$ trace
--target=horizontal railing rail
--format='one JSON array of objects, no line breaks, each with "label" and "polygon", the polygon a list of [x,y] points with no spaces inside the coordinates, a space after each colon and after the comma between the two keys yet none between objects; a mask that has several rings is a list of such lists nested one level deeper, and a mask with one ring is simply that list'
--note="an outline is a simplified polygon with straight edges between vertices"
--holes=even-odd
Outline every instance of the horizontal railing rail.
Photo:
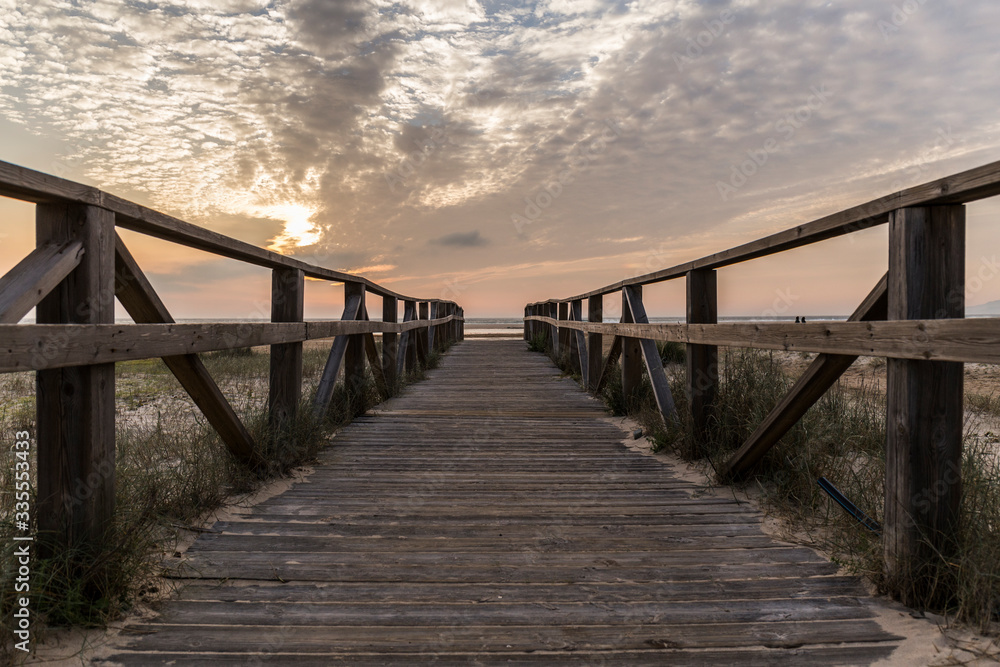
[{"label": "horizontal railing rail", "polygon": [[[601,393],[613,369],[620,368],[626,401],[637,395],[645,367],[660,414],[668,421],[678,416],[655,340],[686,343],[686,389],[695,449],[687,454],[697,457],[715,416],[715,398],[719,383],[718,346],[743,347],[819,353],[804,373],[718,473],[725,479],[746,475],[860,356],[887,357],[887,467],[884,541],[889,581],[907,582],[929,580],[925,567],[941,554],[947,554],[958,526],[963,420],[963,362],[1000,363],[1000,318],[965,319],[965,204],[1000,194],[1000,162],[995,162],[895,193],[696,260],[631,278],[578,295],[527,304],[524,314],[524,338],[542,344],[554,355],[565,356],[592,392]],[[780,322],[718,323],[716,270],[884,224],[889,224],[888,271],[845,322],[784,323]],[[642,286],[682,278],[686,280],[686,323],[650,323],[643,304]],[[621,292],[621,322],[603,323],[604,296]],[[603,335],[614,335],[608,356],[604,355]]]},{"label": "horizontal railing rail", "polygon": [[[370,374],[379,386],[391,393],[403,373],[415,370],[432,352],[464,338],[464,310],[451,300],[405,296],[357,275],[303,262],[208,230],[91,187],[0,161],[0,195],[36,204],[36,249],[0,278],[0,372],[36,371],[37,439],[37,527],[45,549],[78,548],[101,539],[113,513],[115,442],[114,362],[160,357],[233,454],[255,468],[265,465],[256,443],[199,358],[201,352],[270,345],[269,421],[276,433],[294,420],[302,398],[302,342],[317,339],[334,339],[311,409],[319,419],[326,413],[341,373],[350,391],[359,391]],[[215,255],[271,269],[271,322],[176,322],[115,229],[127,229]],[[345,285],[345,307],[340,320],[304,321],[304,287],[306,277]],[[382,321],[370,321],[365,297],[368,292],[382,298]],[[116,298],[136,323],[115,323]],[[37,324],[19,323],[34,307]],[[381,347],[374,338],[381,332]]]}]

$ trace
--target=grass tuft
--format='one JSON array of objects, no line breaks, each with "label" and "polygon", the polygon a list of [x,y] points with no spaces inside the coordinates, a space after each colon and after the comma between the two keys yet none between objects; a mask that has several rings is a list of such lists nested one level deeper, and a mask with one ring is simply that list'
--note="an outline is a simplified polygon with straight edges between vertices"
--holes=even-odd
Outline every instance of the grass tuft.
[{"label": "grass tuft", "polygon": [[[158,592],[157,580],[165,548],[169,549],[179,527],[188,526],[235,495],[248,494],[265,481],[313,460],[332,432],[415,381],[440,362],[441,353],[430,353],[425,363],[391,388],[377,386],[371,375],[357,388],[337,383],[329,409],[319,417],[313,415],[311,395],[304,400],[294,418],[274,429],[267,418],[269,358],[266,348],[201,355],[205,365],[251,433],[267,465],[264,470],[253,471],[234,459],[161,361],[146,360],[116,364],[116,511],[97,551],[62,551],[51,558],[32,562],[31,609],[36,619],[31,634],[36,642],[46,626],[102,626]],[[15,516],[15,458],[8,446],[0,448],[0,622],[4,627],[4,640],[0,642],[0,663],[12,663],[21,656],[10,640],[15,620],[17,562],[14,552]],[[0,374],[0,425],[6,434],[25,429],[35,436],[34,373]],[[316,346],[306,346],[303,362],[304,387],[317,386],[329,350]],[[31,507],[35,506],[36,479],[31,479]],[[38,470],[33,446],[31,471]]]}]

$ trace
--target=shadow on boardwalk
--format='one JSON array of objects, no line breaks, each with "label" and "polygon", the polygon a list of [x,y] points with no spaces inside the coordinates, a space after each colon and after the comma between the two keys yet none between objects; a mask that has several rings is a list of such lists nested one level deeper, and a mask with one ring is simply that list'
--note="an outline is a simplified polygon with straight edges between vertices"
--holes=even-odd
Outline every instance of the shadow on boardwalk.
[{"label": "shadow on boardwalk", "polygon": [[628,449],[600,404],[559,373],[543,355],[527,353],[522,341],[480,340],[457,344],[428,379],[339,432],[310,477],[236,521],[221,522],[197,540],[170,575],[183,580],[179,594],[163,604],[156,620],[129,625],[108,662],[130,665],[261,664],[329,665],[432,664],[864,664],[891,654],[896,641],[873,620],[862,585],[808,549],[778,542],[761,532],[759,514],[733,500],[704,495],[661,462]]}]

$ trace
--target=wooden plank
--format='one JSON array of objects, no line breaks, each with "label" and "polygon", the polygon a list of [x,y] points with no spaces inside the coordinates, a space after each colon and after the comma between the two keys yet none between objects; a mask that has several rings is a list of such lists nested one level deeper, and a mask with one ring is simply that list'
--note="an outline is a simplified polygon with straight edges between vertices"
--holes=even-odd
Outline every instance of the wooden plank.
[{"label": "wooden plank", "polygon": [[[770,412],[734,455],[718,470],[721,479],[729,479],[743,476],[756,465],[768,450],[776,444],[826,392],[853,363],[858,356],[821,354],[815,358],[789,391]],[[871,321],[884,320],[887,315],[887,285],[888,275],[885,275],[849,317],[849,321]]]},{"label": "wooden plank", "polygon": [[[413,332],[416,356],[417,360],[422,367],[426,367],[429,352],[428,347],[428,330],[425,324]],[[428,306],[427,302],[422,301],[417,303],[418,309],[418,315],[417,319],[423,324],[429,319]]]},{"label": "wooden plank", "polygon": [[[115,484],[115,377],[113,364],[97,362],[73,368],[43,367],[36,376],[37,450],[37,497],[35,514],[39,539],[39,552],[43,557],[87,550],[105,540],[114,512]],[[81,243],[83,254],[77,266],[37,304],[36,319],[43,323],[67,322],[114,325],[114,215],[94,206],[54,204],[36,205],[36,240],[39,246]],[[101,595],[93,586],[83,591],[83,595]],[[21,325],[4,325],[15,330]]]},{"label": "wooden plank", "polygon": [[[719,378],[717,346],[705,345],[686,345],[687,390],[693,427],[694,449],[686,453],[693,458],[699,457],[707,440],[708,425],[713,413]],[[716,324],[718,320],[717,295],[717,273],[713,270],[701,269],[687,272],[686,319],[688,324]]]},{"label": "wooden plank", "polygon": [[[364,342],[365,352],[371,372],[378,387],[383,391],[387,391],[387,387],[385,377],[382,372],[382,365],[373,333],[367,333],[362,336],[364,336]],[[363,320],[369,321],[369,316],[367,311],[367,307],[362,307]]]},{"label": "wooden plank", "polygon": [[628,285],[644,285],[684,277],[689,271],[701,269],[715,269],[774,254],[887,223],[891,212],[900,208],[964,203],[968,203],[1000,194],[1000,161],[989,164],[883,196],[876,199],[729,249],[669,268],[634,277],[567,299],[568,300],[613,293]]},{"label": "wooden plank", "polygon": [[607,359],[603,364],[601,370],[594,393],[598,395],[602,392],[605,385],[610,375],[610,370],[621,356],[623,347],[623,338],[616,335],[613,337],[612,344]]},{"label": "wooden plank", "polygon": [[[361,393],[366,385],[365,362],[365,342],[363,334],[349,335],[344,358],[344,383],[355,409],[361,405]],[[358,283],[345,283],[345,302],[360,299],[359,314],[359,319],[363,319],[366,311],[365,296],[365,285]]]},{"label": "wooden plank", "polygon": [[[382,333],[382,373],[387,390],[390,396],[395,395],[398,389],[398,383],[399,375],[397,369],[397,362],[399,351],[399,335],[393,332]],[[383,297],[383,313],[382,318],[383,322],[397,323],[398,315],[398,300],[394,297]]]},{"label": "wooden plank", "polygon": [[559,320],[556,324],[558,345],[556,346],[555,353],[558,358],[565,354],[569,354],[570,330],[562,325],[569,320],[569,304],[564,302],[556,305],[556,316]]},{"label": "wooden plank", "polygon": [[83,252],[83,245],[78,240],[63,244],[45,243],[39,246],[13,268],[0,278],[0,324],[16,324],[63,280],[80,262]]},{"label": "wooden plank", "polygon": [[[603,370],[603,336],[599,333],[588,333],[586,341],[587,359],[587,387],[593,393],[598,394]],[[588,298],[588,322],[603,322],[603,297]]]},{"label": "wooden plank", "polygon": [[[685,343],[860,356],[875,356],[904,359],[990,363],[1000,363],[1000,317],[950,320],[906,320],[878,322],[810,322],[803,324],[775,323],[725,323],[712,325],[607,323],[603,324],[561,322],[564,327],[611,334],[681,342]],[[553,322],[548,318],[537,318],[545,322]]]},{"label": "wooden plank", "polygon": [[[942,569],[949,566],[948,560],[956,551],[962,493],[963,395],[964,373],[962,363],[889,359],[887,367],[887,430],[885,505],[883,539],[888,587],[895,597],[909,605],[934,605],[947,603],[947,591],[934,590]],[[888,317],[898,319],[964,318],[965,268],[965,213],[963,205],[900,209],[893,214],[889,230]]]},{"label": "wooden plank", "polygon": [[[676,418],[676,409],[660,355],[654,341],[649,339],[639,339],[639,343],[658,409],[664,420],[668,421]],[[647,324],[648,320],[641,297],[641,288],[633,286],[623,288],[623,293],[632,321],[637,324]]]},{"label": "wooden plank", "polygon": [[[272,345],[270,351],[269,396],[269,422],[273,431],[280,432],[295,420],[301,398],[302,374],[302,341]],[[299,269],[282,269],[272,270],[271,303],[271,322],[302,322],[304,318],[304,273]]]},{"label": "wooden plank", "polygon": [[[622,336],[621,371],[623,396],[626,403],[630,408],[633,402],[641,384],[642,352],[639,339],[633,336]],[[627,294],[622,289],[622,313],[621,324],[626,325],[634,322]],[[641,286],[635,289],[641,291]]]},{"label": "wooden plank", "polygon": [[[573,331],[571,335],[571,359],[574,369],[581,375],[583,387],[589,384],[587,364],[588,360],[585,334],[580,331]],[[582,300],[575,300],[570,305],[570,319],[576,321],[582,321]]]},{"label": "wooden plank", "polygon": [[[416,368],[416,353],[413,335],[409,332],[404,332],[401,338],[400,349],[397,368],[398,374],[401,378],[404,373],[409,374],[414,372]],[[413,324],[416,320],[416,303],[413,301],[405,301],[403,319],[404,324]]]},{"label": "wooden plank", "polygon": [[[163,361],[198,407],[226,446],[236,457],[252,466],[259,466],[262,462],[257,453],[251,436],[196,354],[163,357]],[[120,237],[115,234],[115,296],[136,323],[172,323],[173,319]]]},{"label": "wooden plank", "polygon": [[[335,386],[348,344],[349,336],[341,335],[335,338],[329,354],[314,398],[313,411],[314,418],[318,419],[327,413],[333,395]],[[360,314],[363,303],[362,298],[355,293],[345,295],[345,307],[341,317],[342,322],[360,319]]]}]

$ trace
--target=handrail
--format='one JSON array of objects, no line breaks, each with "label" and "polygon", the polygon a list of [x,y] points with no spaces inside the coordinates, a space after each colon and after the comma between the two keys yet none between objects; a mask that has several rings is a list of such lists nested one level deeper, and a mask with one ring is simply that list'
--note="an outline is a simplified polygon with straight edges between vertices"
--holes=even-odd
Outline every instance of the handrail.
[{"label": "handrail", "polygon": [[28,202],[41,203],[83,204],[99,207],[115,213],[117,226],[185,246],[263,267],[301,269],[308,277],[337,282],[354,282],[364,284],[367,290],[375,294],[405,300],[436,302],[447,302],[440,299],[419,299],[394,292],[364,277],[321,267],[256,246],[195,225],[105,192],[99,189],[9,163],[0,161],[0,195]]},{"label": "handrail", "polygon": [[969,203],[1000,194],[1000,161],[992,163],[899,191],[873,200],[726,250],[668,268],[637,276],[588,292],[567,298],[535,303],[562,303],[617,292],[626,286],[651,284],[683,277],[690,271],[716,269],[796,248],[887,223],[889,215],[892,211],[904,208]]},{"label": "handrail", "polygon": [[[718,473],[725,479],[745,475],[861,355],[887,357],[887,458],[884,550],[889,582],[934,581],[931,572],[953,545],[960,512],[963,421],[963,362],[1000,363],[1000,318],[965,319],[965,204],[1000,194],[1000,161],[909,188],[690,262],[626,279],[573,297],[530,303],[524,309],[524,337],[567,361],[593,393],[600,394],[619,358],[624,400],[635,400],[646,371],[660,415],[667,421],[679,418],[655,340],[686,343],[686,391],[694,448],[686,454],[698,457],[709,436],[719,381],[717,346],[728,346],[818,352],[818,356]],[[717,269],[889,223],[888,271],[846,322],[779,323],[718,323]],[[641,286],[686,277],[686,324],[651,324],[643,307]],[[622,292],[622,322],[603,323],[603,297]],[[615,335],[609,355],[603,355],[603,334]],[[896,592],[905,599],[915,589],[902,587]]]},{"label": "handrail", "polygon": [[[272,430],[279,433],[292,422],[302,397],[302,341],[334,338],[311,411],[318,419],[326,416],[341,369],[349,392],[358,393],[369,373],[390,394],[402,373],[412,371],[434,351],[464,338],[464,311],[453,301],[405,296],[363,277],[311,264],[222,235],[91,187],[0,161],[0,195],[36,203],[36,249],[0,279],[0,372],[37,371],[37,520],[43,555],[65,548],[74,549],[101,540],[113,512],[115,415],[114,362],[160,356],[232,453],[254,468],[266,465],[252,437],[197,355],[204,352],[261,345],[270,345],[269,418]],[[271,322],[230,322],[176,323],[117,232],[117,226],[213,254],[271,269]],[[304,321],[305,277],[344,283],[345,307],[341,320]],[[365,301],[367,291],[382,297],[382,321],[371,321]],[[136,323],[115,324],[116,297]],[[17,323],[34,307],[38,324]],[[400,300],[404,305],[403,321],[398,321]],[[382,333],[381,349],[376,343],[374,333]],[[89,489],[83,498],[76,490]]]}]

